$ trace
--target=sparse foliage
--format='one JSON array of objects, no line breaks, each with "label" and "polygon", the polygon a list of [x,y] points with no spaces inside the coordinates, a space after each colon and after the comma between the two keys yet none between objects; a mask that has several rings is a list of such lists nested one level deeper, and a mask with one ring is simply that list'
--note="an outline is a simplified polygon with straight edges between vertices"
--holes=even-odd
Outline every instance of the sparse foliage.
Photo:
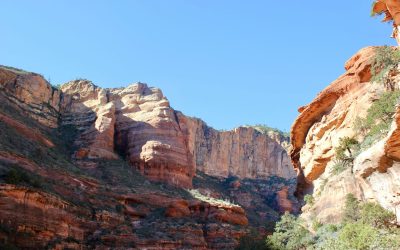
[{"label": "sparse foliage", "polygon": [[282,217],[280,221],[276,224],[275,233],[267,238],[267,242],[270,247],[277,250],[283,249],[294,250],[300,249],[304,249],[312,243],[311,233],[302,225],[302,221],[289,213],[285,213]]},{"label": "sparse foliage", "polygon": [[360,203],[357,199],[353,194],[350,193],[346,195],[345,200],[345,205],[343,217],[343,221],[346,222],[353,222],[357,221],[360,217],[360,211],[359,213],[360,207]]},{"label": "sparse foliage", "polygon": [[375,101],[367,111],[367,114],[365,118],[357,118],[354,124],[354,128],[355,132],[365,135],[364,141],[360,144],[362,150],[370,146],[377,140],[381,139],[388,132],[394,116],[396,107],[400,96],[400,91],[396,90],[383,93],[378,100]]},{"label": "sparse foliage", "polygon": [[339,139],[339,144],[335,149],[335,157],[336,162],[331,171],[332,174],[338,174],[342,172],[349,167],[353,166],[354,156],[354,152],[357,151],[358,147],[359,147],[359,143],[355,138],[351,137],[344,137]]},{"label": "sparse foliage", "polygon": [[353,154],[355,147],[357,147],[359,143],[358,142],[355,138],[351,137],[344,137],[339,139],[339,146],[335,148],[336,158],[341,161],[352,162],[354,158],[353,155]]},{"label": "sparse foliage", "polygon": [[312,205],[314,204],[314,197],[312,195],[308,194],[304,196],[304,201],[307,203],[305,204]]},{"label": "sparse foliage", "polygon": [[400,61],[400,51],[392,47],[387,46],[383,46],[376,49],[376,53],[371,63],[371,72],[372,76],[371,81],[374,81],[382,83],[389,89],[394,90],[393,82],[387,77],[395,71]]},{"label": "sparse foliage", "polygon": [[248,126],[254,128],[262,133],[267,134],[271,132],[276,133],[282,136],[283,137],[287,138],[289,141],[290,133],[288,132],[282,131],[276,128],[271,127],[263,124],[259,124],[252,126]]},{"label": "sparse foliage", "polygon": [[396,220],[396,218],[395,214],[383,208],[378,204],[370,202],[369,202],[362,205],[361,214],[360,213],[361,222],[369,225],[376,228],[390,228],[392,222]]},{"label": "sparse foliage", "polygon": [[40,177],[39,177],[19,168],[15,167],[12,167],[8,172],[5,177],[5,182],[10,184],[19,185],[26,185],[31,186],[36,188],[40,188],[41,186],[41,182]]},{"label": "sparse foliage", "polygon": [[370,246],[373,246],[379,236],[377,230],[370,226],[360,223],[350,223],[346,224],[340,232],[338,238],[337,245],[341,247],[341,249],[353,249],[357,250],[370,249]]},{"label": "sparse foliage", "polygon": [[371,250],[374,249],[399,249],[400,245],[400,230],[393,226],[393,222],[395,217],[391,212],[386,210],[376,203],[360,203],[353,194],[347,194],[344,209],[344,216],[341,224],[323,224],[316,220],[313,221],[312,226],[315,232],[312,234],[302,226],[299,219],[294,216],[286,213],[277,224],[275,233],[267,238],[267,242],[272,249],[320,249],[324,250],[339,249]]}]

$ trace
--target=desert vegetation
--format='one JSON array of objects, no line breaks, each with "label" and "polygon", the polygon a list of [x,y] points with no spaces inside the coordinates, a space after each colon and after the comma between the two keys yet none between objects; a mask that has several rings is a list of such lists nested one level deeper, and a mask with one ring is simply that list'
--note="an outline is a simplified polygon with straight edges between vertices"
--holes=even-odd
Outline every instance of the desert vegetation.
[{"label": "desert vegetation", "polygon": [[359,137],[344,137],[339,139],[339,144],[335,149],[335,163],[330,172],[335,175],[339,174],[353,165],[355,157],[386,136],[392,123],[395,112],[396,106],[400,97],[400,91],[394,89],[394,84],[389,76],[396,71],[400,60],[400,54],[398,50],[387,46],[376,48],[376,53],[371,62],[371,71],[372,77],[371,81],[377,84],[384,84],[386,91],[378,95],[378,97],[372,104],[367,111],[365,117],[357,117],[353,125],[353,130]]},{"label": "desert vegetation", "polygon": [[260,132],[264,134],[272,133],[276,133],[285,138],[289,139],[291,133],[283,131],[276,128],[271,127],[264,124],[257,124],[252,126],[248,125],[250,127],[252,127]]},{"label": "desert vegetation", "polygon": [[399,50],[389,46],[383,46],[377,48],[374,56],[371,63],[371,73],[372,77],[370,81],[382,83],[387,87],[393,90],[393,82],[388,78],[391,74],[395,73],[396,69],[399,64],[400,60],[400,52]]},{"label": "desert vegetation", "polygon": [[288,213],[282,216],[281,220],[277,223],[273,234],[267,237],[265,249],[284,250],[307,249],[353,249],[357,250],[376,249],[396,249],[400,244],[400,231],[395,224],[396,218],[394,214],[386,210],[376,203],[368,202],[363,203],[357,200],[352,194],[347,194],[346,201],[343,210],[343,218],[340,224],[326,224],[315,221],[311,229],[307,227],[306,223],[300,218]]},{"label": "desert vegetation", "polygon": [[364,135],[364,139],[361,143],[361,148],[364,149],[370,146],[376,141],[380,139],[388,133],[391,123],[392,123],[396,105],[400,96],[400,90],[396,90],[394,91],[389,91],[381,94],[381,95],[371,106],[367,111],[367,114],[365,118],[357,118],[354,125],[355,132],[359,132],[360,134]]}]

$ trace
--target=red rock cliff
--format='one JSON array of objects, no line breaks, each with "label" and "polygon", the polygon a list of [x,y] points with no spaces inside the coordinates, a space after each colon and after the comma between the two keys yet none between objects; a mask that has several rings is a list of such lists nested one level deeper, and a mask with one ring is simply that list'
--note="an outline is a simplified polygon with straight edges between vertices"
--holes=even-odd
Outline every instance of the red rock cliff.
[{"label": "red rock cliff", "polygon": [[[300,194],[311,193],[315,199],[314,205],[304,207],[302,216],[311,220],[315,217],[322,221],[339,222],[345,198],[348,193],[352,193],[362,200],[376,201],[389,210],[395,211],[400,199],[399,193],[400,187],[398,181],[399,173],[397,153],[398,149],[397,136],[397,118],[392,125],[392,131],[383,139],[370,146],[355,158],[353,167],[347,169],[339,174],[335,174],[334,169],[336,164],[335,155],[335,149],[339,144],[340,137],[354,137],[363,142],[365,136],[354,127],[357,118],[365,117],[368,109],[379,97],[383,92],[388,91],[383,84],[376,82],[371,82],[371,64],[376,48],[369,47],[359,51],[345,65],[346,72],[325,89],[309,104],[299,109],[300,114],[293,124],[291,131],[291,139],[292,147],[290,154],[294,167],[298,170],[299,180],[299,186],[298,190]],[[399,77],[395,74],[388,76],[394,84],[396,90],[399,86]]]},{"label": "red rock cliff", "polygon": [[[234,249],[238,244],[239,238],[246,234],[251,226],[265,232],[265,224],[279,219],[279,212],[296,210],[296,202],[293,196],[295,185],[295,173],[279,140],[259,132],[252,128],[240,128],[227,132],[219,132],[207,126],[203,121],[187,117],[171,108],[168,101],[160,90],[141,83],[118,89],[102,89],[85,80],[76,80],[62,86],[61,90],[55,89],[39,75],[12,68],[0,67],[0,248],[16,246],[25,249],[114,249]],[[187,188],[196,189],[188,192]]]},{"label": "red rock cliff", "polygon": [[72,124],[82,132],[75,145],[79,148],[74,155],[80,159],[103,158],[113,159],[117,152],[126,156],[133,165],[152,180],[162,180],[178,186],[190,187],[195,171],[198,170],[213,176],[223,177],[236,176],[241,178],[264,179],[271,176],[277,176],[289,179],[296,177],[285,149],[276,141],[252,128],[238,128],[232,131],[220,132],[207,126],[203,121],[185,116],[171,108],[167,99],[159,89],[148,87],[145,83],[133,84],[126,88],[116,89],[101,89],[86,81],[74,81],[62,86],[63,97],[62,104],[62,121],[63,125]]}]

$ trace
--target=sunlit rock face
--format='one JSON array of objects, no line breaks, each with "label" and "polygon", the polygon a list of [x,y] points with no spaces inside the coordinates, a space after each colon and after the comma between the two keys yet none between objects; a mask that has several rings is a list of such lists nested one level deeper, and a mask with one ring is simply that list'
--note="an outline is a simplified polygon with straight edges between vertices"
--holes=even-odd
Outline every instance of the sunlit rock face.
[{"label": "sunlit rock face", "polygon": [[126,157],[129,162],[152,180],[161,180],[181,187],[190,187],[196,169],[210,175],[221,177],[237,176],[241,178],[264,179],[270,176],[276,176],[288,179],[295,178],[295,173],[285,150],[277,139],[261,133],[252,128],[241,127],[228,132],[221,132],[213,129],[198,119],[187,117],[171,108],[167,99],[159,89],[150,87],[141,83],[118,89],[101,89],[86,81],[79,80],[63,85],[62,114],[62,124],[76,126],[81,133],[75,143],[78,149],[75,153],[76,159],[115,158],[117,153]]},{"label": "sunlit rock face", "polygon": [[[389,210],[395,211],[400,199],[399,193],[400,187],[398,179],[398,153],[399,147],[397,137],[397,116],[387,137],[376,143],[356,157],[353,168],[336,175],[332,171],[335,164],[335,149],[339,144],[340,137],[354,137],[361,142],[364,136],[353,128],[357,117],[364,117],[368,109],[379,97],[386,90],[383,84],[371,82],[370,64],[374,55],[375,48],[369,47],[361,50],[348,61],[345,66],[346,72],[320,93],[310,104],[299,109],[300,113],[292,127],[291,134],[292,149],[290,154],[294,167],[298,170],[299,180],[298,192],[301,194],[312,193],[315,199],[314,205],[304,207],[302,216],[311,220],[316,218],[322,221],[333,222],[339,222],[341,218],[345,197],[348,193],[352,193],[361,200],[376,201]],[[397,90],[399,87],[399,76],[391,76]]]},{"label": "sunlit rock face", "polygon": [[102,89],[95,86],[90,82],[77,80],[64,85],[62,89],[64,94],[63,103],[63,125],[72,124],[81,132],[76,142],[78,149],[74,155],[79,159],[107,158],[109,159],[116,158],[118,153],[126,157],[129,162],[152,180],[159,180],[183,187],[190,187],[194,171],[194,167],[192,157],[187,149],[187,145],[176,118],[175,112],[169,105],[168,101],[159,89],[151,88],[144,84],[134,84],[125,88],[115,89]]},{"label": "sunlit rock face", "polygon": [[264,134],[253,128],[243,127],[224,132],[213,129],[200,120],[188,117],[173,109],[161,91],[141,83],[132,84],[125,88],[103,89],[86,80],[75,80],[59,87],[51,86],[41,75],[0,66],[0,248],[7,243],[25,249],[113,249],[235,249],[240,239],[252,228],[265,233],[284,211],[298,212],[298,205],[294,195],[296,184],[296,174],[285,151],[288,141],[280,134]]},{"label": "sunlit rock face", "polygon": [[378,14],[382,14],[384,15],[383,22],[393,22],[393,30],[392,37],[396,39],[397,42],[400,46],[399,24],[400,26],[400,2],[396,0],[378,0],[373,2],[372,11],[371,13],[375,15]]},{"label": "sunlit rock face", "polygon": [[235,176],[242,178],[257,179],[265,179],[271,176],[276,176],[288,179],[292,179],[296,176],[286,151],[281,145],[279,139],[261,133],[254,128],[246,127],[240,127],[230,131],[218,131],[208,126],[202,120],[187,117],[178,112],[178,118],[181,124],[183,131],[188,135],[189,149],[195,159],[196,169],[212,176],[224,177]]},{"label": "sunlit rock face", "polygon": [[93,159],[97,158],[116,159],[119,157],[114,153],[115,104],[108,101],[107,92],[104,90],[95,86],[90,81],[78,80],[64,85],[62,89],[63,94],[61,101],[61,126],[72,126],[78,130],[79,136],[74,143],[77,148],[74,157],[77,159]]},{"label": "sunlit rock face", "polygon": [[1,84],[3,99],[14,104],[28,115],[46,126],[53,128],[74,129],[72,156],[84,168],[95,168],[97,164],[92,160],[125,158],[151,180],[159,180],[183,187],[190,187],[196,170],[215,176],[226,178],[230,176],[237,176],[241,178],[262,179],[273,176],[289,179],[296,177],[284,147],[288,143],[277,134],[267,135],[249,127],[240,127],[230,131],[223,132],[215,130],[198,119],[188,117],[170,107],[169,102],[160,89],[150,87],[142,83],[133,84],[125,88],[109,89],[102,89],[87,80],[79,79],[64,84],[59,90],[51,86],[39,75],[19,70],[0,69]]},{"label": "sunlit rock face", "polygon": [[40,75],[11,68],[0,66],[0,97],[3,104],[9,103],[19,110],[22,110],[28,116],[46,126],[53,128],[57,127],[57,123],[60,97],[60,91],[54,88]]}]

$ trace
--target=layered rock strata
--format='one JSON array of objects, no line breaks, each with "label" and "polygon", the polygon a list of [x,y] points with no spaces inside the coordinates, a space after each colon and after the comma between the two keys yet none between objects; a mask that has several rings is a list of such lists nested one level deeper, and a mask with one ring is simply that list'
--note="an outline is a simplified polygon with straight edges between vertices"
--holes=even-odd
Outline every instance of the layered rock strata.
[{"label": "layered rock strata", "polygon": [[[184,249],[233,249],[248,230],[249,225],[265,231],[265,223],[278,220],[280,212],[297,210],[297,205],[293,195],[296,175],[288,159],[280,137],[266,135],[252,128],[241,127],[227,133],[214,130],[198,119],[187,117],[171,108],[167,99],[160,90],[140,83],[117,89],[102,89],[85,80],[76,80],[63,85],[60,89],[53,87],[40,75],[2,66],[0,74],[0,247],[16,246],[26,249],[89,249],[93,248]],[[196,189],[217,194],[217,202],[206,195],[203,199],[190,195],[186,189],[193,187],[193,181],[198,174],[213,178],[213,182],[206,181],[195,185]],[[230,184],[231,178],[237,178],[234,184]],[[232,200],[235,204],[228,203],[227,199]],[[226,189],[227,182],[231,188]]]},{"label": "layered rock strata", "polygon": [[60,97],[60,91],[54,88],[40,75],[11,68],[0,66],[0,93],[3,103],[6,102],[11,103],[17,108],[23,111],[27,115],[35,120],[48,127],[54,128],[58,126],[58,120]]},{"label": "layered rock strata", "polygon": [[142,83],[131,85],[127,88],[115,89],[101,89],[86,81],[74,81],[62,86],[63,98],[61,103],[62,125],[74,125],[81,133],[75,144],[79,147],[75,154],[76,158],[81,159],[105,158],[112,159],[116,157],[115,153],[125,156],[130,163],[151,179],[166,181],[172,184],[184,187],[190,187],[195,170],[199,170],[210,175],[222,177],[236,176],[243,178],[262,179],[271,176],[278,176],[287,179],[294,178],[295,174],[291,165],[285,149],[273,139],[252,128],[241,127],[232,131],[222,132],[212,129],[199,119],[187,117],[170,107],[169,102],[159,89],[149,87]]}]

